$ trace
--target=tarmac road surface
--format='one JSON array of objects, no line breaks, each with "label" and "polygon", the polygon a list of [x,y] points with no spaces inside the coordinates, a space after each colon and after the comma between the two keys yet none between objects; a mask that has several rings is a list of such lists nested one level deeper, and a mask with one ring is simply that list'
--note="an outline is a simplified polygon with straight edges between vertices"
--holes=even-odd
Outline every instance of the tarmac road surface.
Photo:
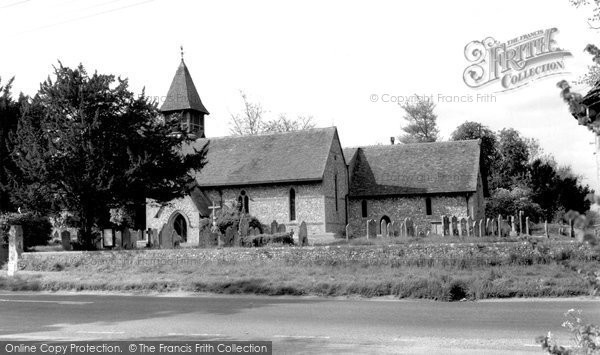
[{"label": "tarmac road surface", "polygon": [[584,317],[591,322],[600,324],[600,300],[580,298],[575,299],[515,300],[445,303],[429,301],[365,300],[295,297],[233,296],[128,296],[112,295],[24,293],[0,293],[0,340],[268,340],[273,341],[274,354],[290,353],[433,354],[467,354],[542,353],[534,338],[552,331],[564,345],[569,343],[569,334],[560,326],[565,319],[563,315],[568,309],[581,309]]}]

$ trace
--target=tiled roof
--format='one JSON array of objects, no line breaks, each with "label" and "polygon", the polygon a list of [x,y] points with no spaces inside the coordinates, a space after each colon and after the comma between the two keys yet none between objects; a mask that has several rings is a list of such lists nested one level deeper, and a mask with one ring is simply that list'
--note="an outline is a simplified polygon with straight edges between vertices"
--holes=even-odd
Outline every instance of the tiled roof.
[{"label": "tiled roof", "polygon": [[177,70],[170,87],[164,103],[159,110],[162,112],[178,111],[188,109],[195,110],[209,115],[209,113],[202,103],[188,69],[183,60]]},{"label": "tiled roof", "polygon": [[336,127],[330,127],[282,133],[248,136],[234,136],[217,138],[199,139],[189,146],[184,147],[184,152],[191,152],[193,147],[199,150],[208,143],[207,164],[196,175],[197,182],[200,187],[237,186],[255,184],[266,184],[308,181],[322,181],[327,160],[331,146],[337,134]]},{"label": "tiled roof", "polygon": [[344,149],[344,154],[349,165],[353,154],[356,163],[351,174],[351,184],[349,193],[351,197],[370,196],[423,194],[469,192],[476,191],[478,176],[480,168],[480,147],[479,140],[409,144],[387,145]]}]

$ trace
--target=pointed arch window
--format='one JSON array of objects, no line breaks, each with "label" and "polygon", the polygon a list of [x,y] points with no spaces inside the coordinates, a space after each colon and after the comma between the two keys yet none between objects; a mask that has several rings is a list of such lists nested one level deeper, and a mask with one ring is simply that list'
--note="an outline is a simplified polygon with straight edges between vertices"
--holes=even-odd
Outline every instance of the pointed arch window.
[{"label": "pointed arch window", "polygon": [[367,201],[366,200],[362,200],[361,203],[361,207],[362,217],[365,218],[368,216],[367,203]]},{"label": "pointed arch window", "polygon": [[238,211],[241,212],[245,213],[249,213],[249,198],[246,193],[243,189],[238,197]]},{"label": "pointed arch window", "polygon": [[296,219],[296,196],[295,189],[291,188],[289,192],[289,211],[290,221],[295,221]]}]

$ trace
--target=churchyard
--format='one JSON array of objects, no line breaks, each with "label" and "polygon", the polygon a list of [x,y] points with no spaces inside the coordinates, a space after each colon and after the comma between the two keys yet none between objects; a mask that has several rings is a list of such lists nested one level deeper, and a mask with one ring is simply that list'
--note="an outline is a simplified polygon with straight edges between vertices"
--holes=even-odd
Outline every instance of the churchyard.
[{"label": "churchyard", "polygon": [[200,245],[193,246],[175,243],[170,230],[144,232],[124,230],[105,230],[102,235],[103,251],[72,251],[66,233],[62,233],[61,243],[51,247],[35,247],[32,252],[13,251],[18,264],[2,266],[11,276],[0,274],[0,288],[5,290],[90,291],[104,291],[136,293],[175,292],[239,294],[298,295],[421,298],[449,301],[512,297],[556,297],[594,295],[599,291],[599,277],[596,266],[600,258],[599,250],[576,239],[581,232],[569,225],[531,224],[524,215],[511,218],[498,218],[481,221],[444,217],[437,228],[419,232],[408,218],[403,221],[377,225],[376,221],[368,221],[368,235],[355,237],[351,231],[342,237],[322,244],[314,241],[302,226],[296,235],[275,221],[264,228],[264,233],[242,221],[236,230],[230,226],[223,233],[213,228],[204,229]]}]

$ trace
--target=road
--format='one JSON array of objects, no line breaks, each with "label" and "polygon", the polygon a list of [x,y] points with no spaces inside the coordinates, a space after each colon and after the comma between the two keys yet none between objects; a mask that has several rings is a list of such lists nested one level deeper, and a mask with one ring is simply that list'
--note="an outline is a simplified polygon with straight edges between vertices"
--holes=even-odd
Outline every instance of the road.
[{"label": "road", "polygon": [[70,294],[2,293],[0,297],[0,340],[273,340],[274,353],[347,353],[468,354],[541,353],[539,346],[534,342],[535,337],[551,331],[566,343],[569,335],[559,326],[564,321],[563,313],[571,308],[580,309],[588,320],[600,325],[600,301],[580,299],[560,300],[521,300],[445,303],[429,301],[365,300],[345,300],[321,298],[308,298],[244,296],[133,296]]}]

